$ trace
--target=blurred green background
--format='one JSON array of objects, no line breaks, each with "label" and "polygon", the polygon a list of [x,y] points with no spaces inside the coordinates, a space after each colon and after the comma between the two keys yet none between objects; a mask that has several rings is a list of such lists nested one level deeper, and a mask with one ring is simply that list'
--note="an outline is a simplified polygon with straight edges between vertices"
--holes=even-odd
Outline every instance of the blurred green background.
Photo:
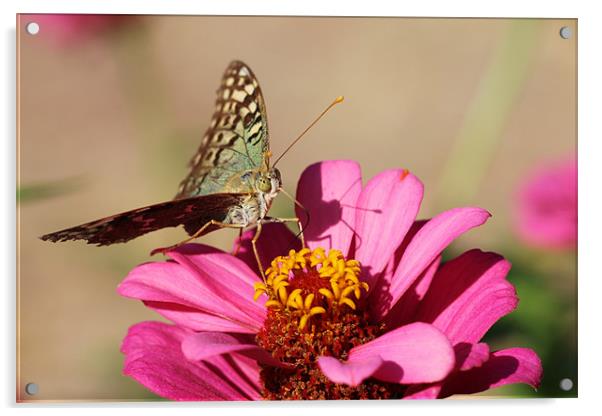
[{"label": "blurred green background", "polygon": [[[516,346],[533,347],[543,360],[544,380],[537,393],[526,386],[510,386],[487,391],[486,396],[575,397],[577,392],[576,305],[576,248],[552,251],[526,245],[518,239],[511,223],[517,185],[534,166],[576,152],[576,20],[232,17],[161,16],[98,17],[74,25],[72,20],[53,21],[50,16],[21,15],[18,20],[18,167],[19,258],[18,389],[30,381],[39,384],[39,394],[22,399],[49,400],[119,400],[155,398],[145,389],[120,373],[123,359],[118,347],[129,326],[142,320],[160,319],[140,303],[117,296],[116,286],[135,265],[149,260],[150,250],[182,240],[183,230],[161,230],[124,245],[97,248],[78,242],[51,244],[37,239],[40,235],[108,215],[172,198],[210,119],[216,89],[224,69],[233,58],[247,62],[258,76],[267,103],[273,154],[278,155],[336,95],[347,98],[309,133],[280,164],[286,190],[294,192],[299,175],[308,164],[325,159],[356,159],[362,166],[365,180],[386,168],[407,167],[425,183],[425,197],[419,217],[426,218],[451,207],[473,205],[488,209],[494,215],[488,223],[460,238],[445,253],[448,259],[472,247],[500,253],[514,263],[509,279],[518,288],[519,308],[496,324],[485,339],[495,349]],[[204,242],[229,250],[235,233],[224,229],[204,238]],[[272,214],[291,214],[291,203],[283,197],[274,205]],[[40,21],[40,32],[32,37],[24,28],[31,21]],[[558,383],[567,377],[575,383],[569,392],[561,390]],[[563,25],[572,28],[573,37],[563,40],[558,33]]]}]

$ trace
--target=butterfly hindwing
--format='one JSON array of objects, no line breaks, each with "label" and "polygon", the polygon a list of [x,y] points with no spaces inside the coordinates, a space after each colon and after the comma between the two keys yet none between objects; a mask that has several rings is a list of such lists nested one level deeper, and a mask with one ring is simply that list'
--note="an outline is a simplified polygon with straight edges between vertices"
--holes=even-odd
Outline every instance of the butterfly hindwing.
[{"label": "butterfly hindwing", "polygon": [[147,233],[164,228],[183,225],[190,234],[211,220],[222,221],[226,218],[230,208],[239,204],[246,198],[247,194],[227,193],[221,193],[169,201],[125,212],[77,226],[42,236],[41,239],[56,242],[71,240],[85,240],[90,244],[96,244],[100,246],[126,242]]},{"label": "butterfly hindwing", "polygon": [[240,61],[233,61],[226,69],[217,93],[215,109],[210,126],[204,136],[197,152],[190,163],[190,171],[186,178],[182,181],[176,198],[184,198],[192,196],[223,192],[245,192],[249,190],[241,188],[241,182],[236,180],[243,172],[259,168],[262,164],[269,147],[268,127],[264,99],[258,81],[248,66]]}]

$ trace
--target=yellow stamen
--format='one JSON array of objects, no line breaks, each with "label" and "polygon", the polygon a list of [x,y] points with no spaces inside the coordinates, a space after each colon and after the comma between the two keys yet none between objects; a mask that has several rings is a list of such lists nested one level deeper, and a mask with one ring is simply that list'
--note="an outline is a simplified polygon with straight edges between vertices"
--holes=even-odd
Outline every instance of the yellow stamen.
[{"label": "yellow stamen", "polygon": [[343,298],[347,297],[350,293],[354,291],[355,288],[353,286],[349,286],[344,289],[343,290],[341,294],[341,298]]},{"label": "yellow stamen", "polygon": [[348,305],[351,309],[355,310],[356,309],[356,305],[355,304],[351,299],[347,298],[342,298],[339,303]]},{"label": "yellow stamen", "polygon": [[334,297],[333,293],[329,290],[325,288],[321,288],[320,290],[319,288],[319,293],[323,295],[325,297],[329,299],[333,299]]},{"label": "yellow stamen", "polygon": [[308,316],[310,315],[303,315],[300,320],[299,325],[299,330],[301,330],[302,331],[305,327],[310,317]]},{"label": "yellow stamen", "polygon": [[312,308],[311,307],[309,314],[310,316],[314,316],[314,315],[326,313],[326,309],[322,307],[317,306]]},{"label": "yellow stamen", "polygon": [[280,286],[278,290],[278,296],[282,304],[286,304],[288,300],[288,293],[286,289],[286,286]]},{"label": "yellow stamen", "polygon": [[312,293],[305,298],[304,305],[304,307],[306,310],[311,309],[311,305],[315,297],[316,296]]},{"label": "yellow stamen", "polygon": [[276,309],[280,309],[282,308],[282,304],[279,301],[275,300],[267,300],[265,306],[268,307],[275,307]]},{"label": "yellow stamen", "polygon": [[[256,302],[264,293],[268,296],[265,307],[283,311],[293,319],[298,319],[298,329],[303,330],[309,328],[310,318],[317,315],[330,313],[333,318],[346,309],[341,309],[344,305],[352,310],[357,308],[356,302],[349,297],[354,296],[356,300],[361,300],[362,291],[367,293],[369,288],[367,283],[360,281],[361,264],[355,259],[346,260],[341,251],[333,249],[327,252],[322,247],[311,250],[306,247],[299,251],[290,250],[287,256],[279,256],[273,259],[266,271],[266,283],[257,282],[254,286],[254,298]],[[305,278],[310,279],[306,283],[302,282]],[[323,286],[319,287],[322,280]]]}]

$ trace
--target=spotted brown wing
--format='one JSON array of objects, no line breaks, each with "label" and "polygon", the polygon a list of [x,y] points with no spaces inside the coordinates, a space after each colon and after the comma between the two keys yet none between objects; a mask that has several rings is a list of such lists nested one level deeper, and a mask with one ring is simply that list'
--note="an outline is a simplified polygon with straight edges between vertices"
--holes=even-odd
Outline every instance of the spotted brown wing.
[{"label": "spotted brown wing", "polygon": [[190,171],[180,185],[176,198],[183,198],[214,193],[229,192],[247,192],[248,190],[239,188],[241,182],[235,179],[247,171],[256,170],[262,166],[269,150],[269,139],[267,119],[264,99],[258,81],[248,65],[240,61],[232,61],[225,70],[217,94],[214,113],[196,154],[189,163]]},{"label": "spotted brown wing", "polygon": [[241,203],[248,194],[234,193],[221,193],[176,200],[161,203],[121,213],[77,226],[45,235],[39,238],[47,241],[58,242],[70,240],[86,240],[88,244],[95,244],[100,246],[126,242],[147,233],[169,227],[184,225],[187,232],[191,235],[210,220],[223,221],[227,215],[230,208]]}]

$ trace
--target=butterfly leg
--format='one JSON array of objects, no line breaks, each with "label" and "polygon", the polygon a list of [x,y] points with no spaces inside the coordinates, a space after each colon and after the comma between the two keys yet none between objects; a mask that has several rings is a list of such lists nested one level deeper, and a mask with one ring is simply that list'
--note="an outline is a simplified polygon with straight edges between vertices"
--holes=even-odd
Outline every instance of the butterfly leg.
[{"label": "butterfly leg", "polygon": [[301,220],[297,217],[293,218],[284,220],[294,222],[297,224],[299,231],[299,236],[301,240],[302,246],[302,248],[306,248],[306,242],[305,242],[303,226]]},{"label": "butterfly leg", "polygon": [[231,224],[219,222],[220,221],[211,220],[202,226],[195,234],[188,238],[172,246],[155,249],[149,254],[154,255],[158,253],[162,253],[164,254],[177,248],[187,243],[200,237],[205,231],[205,230],[211,226],[216,226],[222,228],[237,228],[241,230],[245,227],[241,224]]},{"label": "butterfly leg", "polygon": [[257,249],[256,244],[257,240],[258,240],[262,230],[262,221],[258,221],[256,231],[254,236],[251,241],[252,247],[258,266],[260,272],[262,277],[263,281],[266,282],[265,274],[264,272],[262,263]]},{"label": "butterfly leg", "polygon": [[301,240],[302,246],[302,248],[305,248],[306,246],[304,235],[303,228],[301,220],[297,217],[291,218],[281,218],[267,217],[262,221],[265,223],[278,223],[293,222],[297,224],[299,231],[299,236]]}]

